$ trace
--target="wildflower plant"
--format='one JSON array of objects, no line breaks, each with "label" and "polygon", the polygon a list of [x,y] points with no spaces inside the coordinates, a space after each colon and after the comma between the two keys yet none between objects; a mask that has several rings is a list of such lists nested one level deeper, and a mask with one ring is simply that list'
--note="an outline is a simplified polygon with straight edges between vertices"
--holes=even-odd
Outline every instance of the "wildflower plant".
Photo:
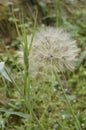
[{"label": "wildflower plant", "polygon": [[[78,57],[80,50],[77,46],[76,43],[76,41],[72,39],[70,35],[68,33],[61,29],[59,29],[52,27],[46,27],[36,32],[33,39],[30,52],[28,56],[28,60],[29,68],[31,75],[42,74],[40,75],[45,75],[45,73],[49,72],[53,72],[55,75],[56,79],[57,79],[66,100],[66,102],[69,107],[75,121],[75,125],[77,129],[77,130],[81,130],[80,124],[78,120],[78,119],[74,113],[70,103],[68,100],[67,96],[65,92],[62,84],[58,74],[60,72],[65,72],[69,70],[73,70],[76,66],[76,63],[78,59]],[[20,60],[22,63],[23,56],[23,52],[21,51],[17,53],[20,55]],[[29,48],[30,44],[30,43],[32,35],[31,35],[27,37],[28,45]]]}]

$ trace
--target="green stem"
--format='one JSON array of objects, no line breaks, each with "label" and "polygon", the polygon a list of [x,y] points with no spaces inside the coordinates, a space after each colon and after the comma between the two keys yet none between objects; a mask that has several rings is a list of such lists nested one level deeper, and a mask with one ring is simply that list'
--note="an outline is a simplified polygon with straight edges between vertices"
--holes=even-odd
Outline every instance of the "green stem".
[{"label": "green stem", "polygon": [[30,75],[29,71],[30,73],[29,68],[29,61],[28,63],[29,59],[29,57],[28,59],[32,45],[33,40],[36,28],[37,16],[37,11],[36,13],[36,17],[35,21],[32,35],[31,40],[29,47],[28,49],[27,36],[27,34],[25,29],[25,27],[23,31],[24,43],[23,49],[24,51],[24,94],[26,109],[28,110],[25,110],[30,112],[30,113],[34,118],[37,122],[41,129],[41,130],[45,130],[42,124],[41,125],[33,110],[33,106],[31,97],[30,82]]},{"label": "green stem", "polygon": [[61,1],[59,0],[55,0],[55,8],[56,20],[56,27],[60,27],[61,26],[63,21],[62,22],[61,12],[61,8],[60,10],[61,6]]},{"label": "green stem", "polygon": [[77,125],[77,130],[82,130],[78,119],[74,112],[70,103],[65,92],[62,84],[59,77],[58,73],[57,73],[54,71],[56,78],[57,79],[60,86],[64,95],[67,105],[68,105],[70,110],[72,114],[74,119],[75,119],[76,127]]},{"label": "green stem", "polygon": [[[20,39],[21,45],[22,43],[22,47],[24,54],[24,90],[22,94],[21,92],[12,78],[11,79],[13,83],[17,88],[18,90],[21,94],[21,95],[23,98],[25,102],[25,108],[24,108],[26,113],[28,113],[28,111],[31,115],[31,117],[32,115],[40,127],[41,130],[45,130],[43,126],[42,127],[42,123],[41,125],[33,110],[33,104],[30,102],[32,101],[31,97],[30,82],[29,66],[29,57],[28,59],[32,45],[33,40],[36,28],[37,18],[38,11],[36,9],[36,17],[35,19],[33,31],[31,39],[30,44],[27,43],[27,31],[24,27],[21,29],[22,35],[21,34],[18,27],[18,23],[14,20],[14,21],[18,35]],[[13,12],[13,16],[15,19],[15,16]],[[22,16],[22,18],[25,18],[23,16]],[[29,44],[29,49],[28,47]],[[23,20],[25,19],[23,19],[21,19]]]}]

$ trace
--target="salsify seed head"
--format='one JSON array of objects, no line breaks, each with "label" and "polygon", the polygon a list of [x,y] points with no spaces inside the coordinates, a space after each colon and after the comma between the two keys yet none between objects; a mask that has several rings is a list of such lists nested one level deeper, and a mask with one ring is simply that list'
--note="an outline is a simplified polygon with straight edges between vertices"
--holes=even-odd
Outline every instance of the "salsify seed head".
[{"label": "salsify seed head", "polygon": [[[64,72],[68,70],[73,70],[75,68],[78,57],[80,50],[81,49],[77,48],[76,41],[72,39],[70,35],[62,29],[58,29],[53,27],[46,27],[36,32],[34,38],[32,45],[31,51],[29,56],[29,63],[31,72],[42,73],[44,69],[47,73],[47,71],[52,71],[52,69],[56,69],[59,72]],[[28,36],[28,47],[31,39],[31,36]],[[21,58],[23,57],[22,53],[20,50],[21,56],[22,54]]]}]

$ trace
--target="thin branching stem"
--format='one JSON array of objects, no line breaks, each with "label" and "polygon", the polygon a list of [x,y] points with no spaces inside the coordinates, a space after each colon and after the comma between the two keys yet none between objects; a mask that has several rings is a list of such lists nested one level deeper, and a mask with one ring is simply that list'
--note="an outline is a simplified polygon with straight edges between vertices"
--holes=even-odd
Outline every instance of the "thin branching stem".
[{"label": "thin branching stem", "polygon": [[[31,116],[35,119],[39,126],[41,130],[45,130],[42,124],[40,123],[33,110],[33,105],[31,99],[32,101],[31,96],[30,84],[31,86],[30,81],[29,66],[29,56],[32,45],[33,40],[36,28],[37,18],[38,12],[36,9],[36,16],[34,24],[33,31],[31,39],[30,44],[27,43],[27,29],[26,31],[25,27],[20,28],[23,30],[21,30],[22,34],[22,36],[19,30],[18,25],[16,21],[16,20],[14,20],[15,24],[18,35],[19,36],[23,51],[24,55],[24,60],[23,58],[24,62],[24,91],[22,96],[25,102],[25,107],[27,108],[24,108],[26,113],[30,112],[28,113],[32,115]],[[15,16],[13,12],[13,15],[14,19],[15,19]],[[22,19],[22,22],[24,22],[24,19]],[[22,13],[22,18],[24,18],[23,15]],[[14,85],[16,85],[15,82],[14,83],[13,81]],[[29,44],[29,48],[28,46]]]}]

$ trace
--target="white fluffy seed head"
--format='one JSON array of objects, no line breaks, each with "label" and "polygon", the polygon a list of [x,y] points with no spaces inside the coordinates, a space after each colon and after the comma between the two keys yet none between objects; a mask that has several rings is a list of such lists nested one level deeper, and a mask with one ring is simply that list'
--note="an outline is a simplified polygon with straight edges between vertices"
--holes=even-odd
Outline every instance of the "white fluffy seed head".
[{"label": "white fluffy seed head", "polygon": [[[45,72],[50,71],[52,71],[52,69],[56,69],[59,72],[64,72],[68,70],[73,70],[75,68],[77,60],[78,60],[78,55],[80,51],[80,49],[78,49],[76,45],[76,41],[72,39],[68,33],[61,29],[59,29],[52,27],[46,27],[36,32],[34,38],[32,45],[31,51],[29,57],[29,63],[31,72],[36,73],[43,73],[43,70],[45,70]],[[29,45],[31,38],[31,36],[28,36],[28,45]],[[21,58],[20,58],[22,61],[23,57],[22,53],[20,50]]]}]

